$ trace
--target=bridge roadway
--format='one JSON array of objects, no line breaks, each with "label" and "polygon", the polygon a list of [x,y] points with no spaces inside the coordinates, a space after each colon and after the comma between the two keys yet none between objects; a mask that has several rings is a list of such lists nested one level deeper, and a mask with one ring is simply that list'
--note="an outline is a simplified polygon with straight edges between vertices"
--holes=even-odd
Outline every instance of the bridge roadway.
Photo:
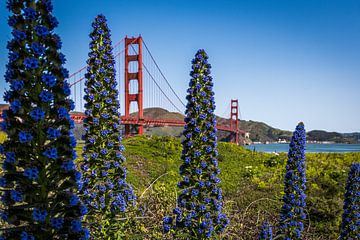
[{"label": "bridge roadway", "polygon": [[[121,118],[121,123],[127,125],[134,125],[155,126],[166,126],[183,127],[185,123],[184,121],[178,120],[162,120],[145,118],[141,121],[137,118],[127,118],[123,116]],[[81,113],[70,113],[72,119],[78,124],[82,123],[86,116],[85,114]],[[227,126],[219,125],[217,125],[217,129],[222,131],[231,132],[236,132],[239,134],[245,134],[245,131],[241,130],[238,129],[237,131],[234,129]]]},{"label": "bridge roadway", "polygon": [[[183,127],[185,123],[183,120],[165,120],[153,119],[145,118],[141,121],[137,118],[130,118],[123,116],[121,116],[121,120],[122,124],[129,125],[133,125],[154,126],[166,126]],[[242,130],[238,129],[231,128],[228,126],[221,125],[217,125],[217,129],[223,131],[235,133],[243,135],[245,135],[246,132]],[[80,124],[82,123],[86,116],[84,113],[76,112],[71,112],[70,114],[71,118],[76,122],[74,123]],[[5,106],[0,106],[0,122],[2,122],[1,114],[3,110],[8,109],[8,105],[3,105]]]}]

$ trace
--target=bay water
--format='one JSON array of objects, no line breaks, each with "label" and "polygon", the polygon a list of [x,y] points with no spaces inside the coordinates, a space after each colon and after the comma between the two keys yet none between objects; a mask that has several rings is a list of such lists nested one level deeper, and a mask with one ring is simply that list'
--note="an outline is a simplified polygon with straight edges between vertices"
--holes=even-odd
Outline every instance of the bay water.
[{"label": "bay water", "polygon": [[[339,153],[344,152],[360,152],[360,144],[306,144],[306,152],[335,152]],[[289,148],[289,144],[285,144],[274,143],[270,144],[254,144],[245,146],[245,148],[259,152],[273,152],[271,153],[280,152],[288,152]]]}]

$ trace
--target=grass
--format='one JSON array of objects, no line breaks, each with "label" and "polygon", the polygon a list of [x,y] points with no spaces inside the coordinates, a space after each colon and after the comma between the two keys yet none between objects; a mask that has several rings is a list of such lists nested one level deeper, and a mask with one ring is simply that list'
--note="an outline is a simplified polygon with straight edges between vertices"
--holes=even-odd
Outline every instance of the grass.
[{"label": "grass", "polygon": [[[219,163],[225,202],[225,210],[230,218],[230,225],[226,232],[222,235],[220,239],[256,239],[262,221],[266,220],[277,226],[278,214],[281,207],[281,200],[283,188],[282,184],[287,156],[283,153],[276,155],[265,153],[258,153],[233,144],[220,142],[218,147],[219,153]],[[143,214],[137,225],[130,230],[128,236],[136,235],[136,239],[159,239],[164,238],[161,234],[162,218],[171,212],[176,203],[176,184],[179,179],[179,172],[181,148],[180,140],[172,137],[155,137],[138,136],[132,138],[124,139],[126,150],[125,155],[127,159],[126,166],[129,171],[127,180],[135,188]],[[309,217],[306,224],[306,229],[303,239],[337,239],[341,217],[343,196],[348,169],[352,162],[360,161],[360,153],[308,153],[307,158],[307,176],[308,180],[307,199],[307,212]]]},{"label": "grass", "polygon": [[[256,239],[262,222],[266,220],[276,226],[278,222],[283,187],[282,183],[287,156],[284,152],[278,155],[254,152],[232,144],[220,142],[218,147],[219,153],[219,164],[221,171],[220,177],[222,181],[221,186],[223,190],[225,203],[224,210],[230,218],[230,224],[226,231],[219,239]],[[127,239],[167,239],[162,234],[162,218],[171,212],[176,203],[177,193],[176,184],[179,179],[180,156],[182,148],[179,139],[168,137],[157,137],[137,136],[124,140],[126,161],[128,172],[127,181],[134,187],[138,200],[138,206],[142,211],[130,214],[135,221],[128,221],[122,226]],[[360,153],[308,153],[307,158],[307,209],[308,217],[303,239],[337,239],[341,220],[343,194],[348,170],[352,162],[360,162]],[[82,147],[80,143],[77,149],[80,157]],[[0,135],[0,140],[5,136]]]}]

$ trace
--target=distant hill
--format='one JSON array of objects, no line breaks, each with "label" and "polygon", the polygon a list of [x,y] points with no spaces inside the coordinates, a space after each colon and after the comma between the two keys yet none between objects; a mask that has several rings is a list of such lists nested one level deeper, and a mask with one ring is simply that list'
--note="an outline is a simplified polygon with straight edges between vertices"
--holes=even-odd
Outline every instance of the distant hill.
[{"label": "distant hill", "polygon": [[[243,130],[250,133],[250,141],[247,142],[275,142],[282,139],[289,141],[293,132],[274,128],[262,122],[241,120],[239,122],[239,129]],[[346,133],[328,132],[321,130],[315,130],[307,132],[307,140],[312,141],[325,142],[323,141],[339,143],[360,143],[360,133]],[[161,108],[148,108],[144,110],[144,118],[161,119],[182,120],[184,119],[184,115],[177,112],[170,112]],[[166,127],[145,127],[145,133],[149,135],[168,136],[180,137],[183,130],[181,127]],[[219,141],[230,141],[230,133],[219,131],[218,135]],[[219,125],[229,126],[229,119],[222,118],[217,116],[217,120]],[[81,125],[77,125],[75,131],[75,135],[79,140],[83,132]],[[6,104],[0,104],[0,110],[5,109],[9,106]],[[131,116],[136,117],[138,113],[133,113]]]},{"label": "distant hill", "polygon": [[[147,118],[158,120],[160,119],[167,120],[182,120],[184,119],[184,115],[177,112],[170,112],[162,108],[147,108],[145,109],[144,110],[144,117]],[[136,118],[137,114],[138,113],[134,113],[130,115]]]},{"label": "distant hill", "polygon": [[343,133],[344,138],[345,137],[349,137],[357,139],[359,142],[360,140],[360,132],[355,132],[353,133]]},{"label": "distant hill", "polygon": [[250,133],[250,139],[254,142],[272,142],[280,140],[278,139],[283,139],[289,141],[292,135],[292,132],[278,129],[270,126],[265,123],[250,120],[248,121],[244,120],[240,120],[239,125],[240,129],[244,130]]},{"label": "distant hill", "polygon": [[320,141],[324,142],[325,141],[339,143],[359,143],[360,141],[360,133],[346,133],[328,132],[320,130],[314,130],[307,133],[307,140],[312,141]]},{"label": "distant hill", "polygon": [[[253,142],[274,142],[283,139],[287,141],[291,140],[292,132],[275,128],[272,127],[263,122],[240,120],[239,125],[240,129],[250,133],[250,140]],[[320,130],[308,131],[307,139],[311,141],[326,141],[340,143],[358,143],[360,139],[360,133],[344,133],[328,132]],[[148,108],[144,110],[144,118],[161,119],[170,119],[181,120],[185,117],[181,114],[176,112],[170,112],[161,108]],[[161,136],[168,135],[177,137],[181,137],[182,128],[176,127],[151,127],[145,129],[145,132],[150,135],[159,135]],[[229,141],[230,137],[230,133],[222,132],[220,131],[218,135],[220,141]],[[222,118],[217,116],[218,124],[222,125],[229,126],[229,119]],[[135,112],[132,116],[137,116]]]}]

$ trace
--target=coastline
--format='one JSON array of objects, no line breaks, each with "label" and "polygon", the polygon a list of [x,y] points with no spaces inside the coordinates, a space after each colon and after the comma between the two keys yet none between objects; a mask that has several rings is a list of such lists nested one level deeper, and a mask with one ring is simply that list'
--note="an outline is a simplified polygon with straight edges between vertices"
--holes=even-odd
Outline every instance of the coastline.
[{"label": "coastline", "polygon": [[[360,144],[338,143],[307,143],[306,148],[306,150],[309,154],[309,152],[318,153],[322,152],[327,153],[341,153],[356,152],[360,152]],[[246,149],[258,152],[263,152],[274,153],[287,152],[289,148],[288,144],[282,143],[269,143],[267,144],[253,144],[244,146]]]}]

